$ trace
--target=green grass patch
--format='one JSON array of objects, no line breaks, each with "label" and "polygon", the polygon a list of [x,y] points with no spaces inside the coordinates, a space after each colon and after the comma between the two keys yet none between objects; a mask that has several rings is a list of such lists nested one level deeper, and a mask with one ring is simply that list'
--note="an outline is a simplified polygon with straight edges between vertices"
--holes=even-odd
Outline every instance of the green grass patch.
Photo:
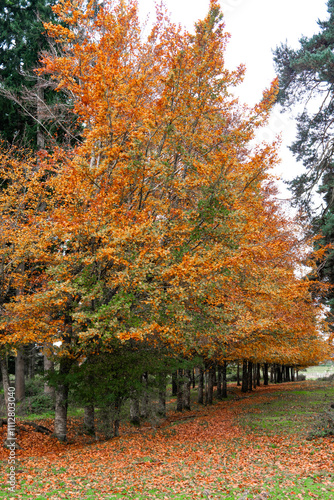
[{"label": "green grass patch", "polygon": [[284,432],[291,433],[297,433],[305,437],[312,427],[321,413],[329,409],[330,405],[334,400],[334,387],[332,383],[324,381],[320,382],[307,382],[308,390],[301,390],[270,393],[267,401],[263,400],[260,404],[258,401],[248,407],[248,412],[240,417],[240,423],[244,426],[249,428],[253,431],[260,433],[272,434]]}]

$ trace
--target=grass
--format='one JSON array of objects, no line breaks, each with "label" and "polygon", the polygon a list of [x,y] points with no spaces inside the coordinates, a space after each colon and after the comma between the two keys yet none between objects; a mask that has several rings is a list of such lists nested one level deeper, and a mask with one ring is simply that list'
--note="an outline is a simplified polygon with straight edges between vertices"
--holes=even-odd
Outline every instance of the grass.
[{"label": "grass", "polygon": [[323,381],[310,382],[307,383],[308,390],[298,390],[285,392],[271,393],[272,400],[261,403],[255,403],[249,406],[249,411],[241,419],[242,424],[256,432],[263,433],[283,432],[290,433],[306,433],[310,430],[310,426],[316,422],[317,415],[327,409],[334,400],[334,384]]}]

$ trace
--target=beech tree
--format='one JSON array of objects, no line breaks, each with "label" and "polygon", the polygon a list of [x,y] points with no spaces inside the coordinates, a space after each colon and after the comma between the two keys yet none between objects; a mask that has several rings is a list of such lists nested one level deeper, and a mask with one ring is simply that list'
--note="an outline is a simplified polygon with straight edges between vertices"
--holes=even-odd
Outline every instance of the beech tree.
[{"label": "beech tree", "polygon": [[318,313],[311,303],[309,282],[297,280],[293,270],[295,265],[302,262],[303,253],[293,230],[272,200],[269,169],[277,162],[276,144],[253,144],[257,129],[265,124],[277,94],[277,80],[263,94],[263,100],[253,108],[242,107],[231,93],[231,88],[242,81],[244,67],[229,72],[224,66],[224,50],[228,40],[218,2],[211,0],[208,15],[196,24],[192,35],[171,23],[162,10],[158,9],[156,22],[147,38],[143,36],[138,19],[136,1],[105,2],[97,13],[93,3],[62,1],[53,8],[60,24],[49,23],[45,27],[58,46],[58,52],[44,53],[41,72],[54,80],[57,90],[72,95],[74,110],[83,125],[82,143],[67,151],[39,152],[37,171],[33,160],[6,170],[6,183],[1,208],[5,222],[10,225],[25,175],[24,203],[17,219],[19,227],[13,248],[16,255],[25,254],[30,263],[22,277],[25,292],[4,307],[4,323],[7,329],[1,340],[3,345],[9,343],[60,341],[57,351],[59,366],[56,394],[55,434],[62,440],[66,439],[66,416],[70,374],[77,362],[113,351],[113,346],[130,341],[166,345],[183,358],[201,354],[207,364],[235,359],[300,362],[302,350],[308,345],[308,359],[320,359],[327,350],[319,335]]}]

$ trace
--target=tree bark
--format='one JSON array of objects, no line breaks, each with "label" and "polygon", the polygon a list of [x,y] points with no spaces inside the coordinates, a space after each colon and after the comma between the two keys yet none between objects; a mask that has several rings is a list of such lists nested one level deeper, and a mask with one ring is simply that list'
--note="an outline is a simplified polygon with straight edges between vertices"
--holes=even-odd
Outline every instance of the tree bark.
[{"label": "tree bark", "polygon": [[39,77],[37,79],[36,91],[37,111],[37,150],[40,151],[45,148],[45,144],[44,135],[42,131],[42,127],[41,126],[43,118],[44,90],[41,85],[41,81]]},{"label": "tree bark", "polygon": [[177,371],[172,373],[172,396],[177,396]]},{"label": "tree bark", "polygon": [[[50,355],[49,351],[53,348],[51,344],[45,344],[44,347],[44,354],[43,358],[44,362],[44,375],[46,375],[48,371],[49,372],[53,372],[54,370],[54,362],[50,359]],[[44,384],[44,394],[46,394],[52,397],[53,399],[55,396],[55,389],[52,385],[51,387],[46,381]]]},{"label": "tree bark", "polygon": [[8,389],[10,385],[9,377],[8,372],[7,358],[6,354],[1,354],[0,352],[0,363],[1,369],[2,381],[4,392],[4,397],[6,409],[6,415],[8,412]]},{"label": "tree bark", "polygon": [[69,373],[70,369],[70,360],[64,358],[60,360],[59,375],[59,379],[60,379],[55,392],[56,399],[55,410],[55,414],[54,433],[58,440],[65,442],[67,438],[67,420],[68,398],[69,386],[68,382],[66,378]]},{"label": "tree bark", "polygon": [[207,397],[207,403],[208,405],[212,405],[213,403],[213,396],[214,378],[214,369],[212,368],[210,368],[208,372]]},{"label": "tree bark", "polygon": [[162,373],[159,377],[159,383],[158,404],[158,414],[163,417],[166,417],[166,375]]},{"label": "tree bark", "polygon": [[257,385],[257,372],[256,363],[254,363],[253,366],[253,389],[256,389]]},{"label": "tree bark", "polygon": [[17,354],[15,360],[15,389],[16,401],[22,401],[25,396],[25,364],[24,347],[18,347]]},{"label": "tree bark", "polygon": [[237,386],[240,386],[241,385],[240,380],[240,364],[238,360],[237,365]]},{"label": "tree bark", "polygon": [[250,360],[248,363],[248,390],[251,391],[253,390],[253,364]]},{"label": "tree bark", "polygon": [[275,366],[273,363],[270,368],[270,383],[275,383]]},{"label": "tree bark", "polygon": [[246,360],[243,360],[242,380],[242,386],[241,391],[244,393],[248,391],[248,364]]},{"label": "tree bark", "polygon": [[138,396],[134,395],[130,400],[130,420],[133,425],[138,426],[140,425],[140,409],[139,400]]},{"label": "tree bark", "polygon": [[178,369],[177,386],[177,404],[176,411],[182,412],[183,410],[183,369]]},{"label": "tree bark", "polygon": [[220,400],[222,399],[222,383],[221,385],[222,379],[222,368],[220,364],[219,364],[217,368],[217,399]]},{"label": "tree bark", "polygon": [[149,399],[148,394],[148,374],[146,371],[142,376],[142,383],[144,388],[143,391],[143,395],[141,399],[141,411],[140,413],[142,418],[147,418],[148,416]]},{"label": "tree bark", "polygon": [[257,363],[256,366],[256,385],[259,386],[260,386],[260,363]]},{"label": "tree bark", "polygon": [[26,348],[26,362],[27,360],[26,367],[26,376],[30,379],[34,378],[35,372],[35,357],[36,359],[35,352],[35,345],[33,344],[29,344]]},{"label": "tree bark", "polygon": [[192,386],[194,390],[196,385],[195,373],[195,369],[192,369]]},{"label": "tree bark", "polygon": [[291,381],[295,381],[295,372],[294,367],[291,367]]},{"label": "tree bark", "polygon": [[264,363],[263,368],[263,373],[264,385],[267,386],[268,386],[269,380],[268,367],[268,363]]},{"label": "tree bark", "polygon": [[113,420],[113,433],[114,437],[118,437],[119,435],[120,418],[120,414],[121,400],[120,402],[119,400],[114,403]]},{"label": "tree bark", "polygon": [[191,409],[191,403],[190,399],[191,389],[191,371],[189,370],[185,370],[185,380],[184,384],[183,405],[184,409],[190,411]]},{"label": "tree bark", "polygon": [[95,411],[94,406],[93,404],[89,404],[84,407],[84,433],[90,435],[95,435]]},{"label": "tree bark", "polygon": [[222,370],[222,396],[223,398],[227,398],[227,363],[224,359]]},{"label": "tree bark", "polygon": [[214,366],[212,370],[213,384],[213,386],[216,386],[217,384],[216,367]]},{"label": "tree bark", "polygon": [[282,367],[281,365],[277,365],[277,383],[282,383]]},{"label": "tree bark", "polygon": [[114,421],[114,437],[118,437],[119,435],[119,430],[120,422],[119,418],[116,418]]},{"label": "tree bark", "polygon": [[198,393],[198,401],[197,399],[198,404],[204,404],[204,373],[202,368],[200,368],[199,371]]}]

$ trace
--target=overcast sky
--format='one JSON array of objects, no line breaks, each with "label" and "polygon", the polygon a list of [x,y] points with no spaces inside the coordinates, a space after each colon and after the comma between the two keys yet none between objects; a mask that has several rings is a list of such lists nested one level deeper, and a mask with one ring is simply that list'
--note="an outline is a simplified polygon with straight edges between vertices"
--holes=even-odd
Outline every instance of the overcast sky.
[{"label": "overcast sky", "polygon": [[[247,70],[245,80],[238,90],[241,100],[251,105],[261,99],[263,89],[267,87],[275,76],[275,72],[273,64],[272,50],[282,42],[288,41],[289,46],[297,48],[300,37],[304,35],[308,37],[319,31],[317,20],[326,20],[328,16],[325,0],[224,0],[220,2],[225,18],[226,29],[231,35],[226,54],[226,64],[228,68],[233,69],[241,63],[245,63]],[[282,133],[283,145],[281,151],[282,162],[277,172],[284,178],[293,178],[301,170],[286,147],[293,140],[294,132],[294,125],[287,114],[282,115],[275,109],[268,129],[261,134],[264,139],[273,139],[277,133]],[[174,22],[178,22],[191,31],[195,22],[206,15],[210,0],[165,0],[164,2]],[[149,15],[154,18],[154,0],[139,0],[139,7],[142,16]],[[283,197],[288,196],[285,190]]]}]

